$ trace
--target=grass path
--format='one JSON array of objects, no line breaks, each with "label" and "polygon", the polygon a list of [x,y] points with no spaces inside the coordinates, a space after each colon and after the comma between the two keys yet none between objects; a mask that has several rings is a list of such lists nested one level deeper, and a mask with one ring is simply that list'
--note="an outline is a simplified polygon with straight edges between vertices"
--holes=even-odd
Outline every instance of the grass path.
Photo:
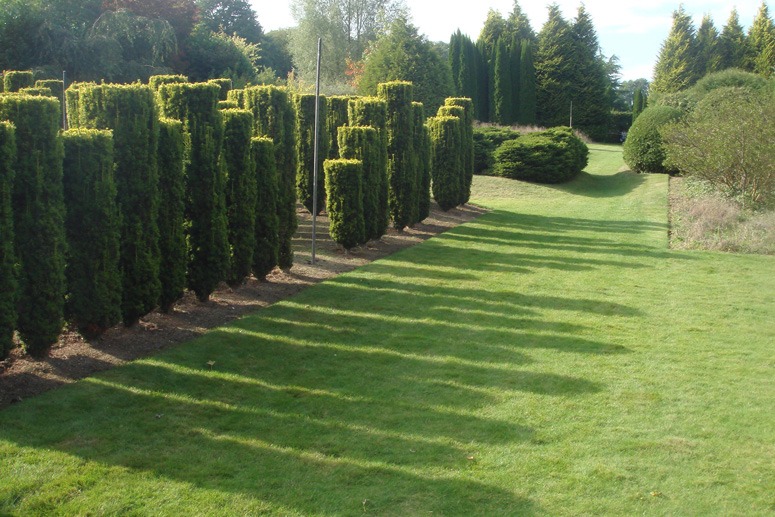
[{"label": "grass path", "polygon": [[620,147],[595,145],[589,171],[570,184],[558,187],[533,186],[496,178],[476,177],[474,201],[493,209],[489,214],[429,241],[312,288],[295,297],[159,356],[105,373],[0,412],[0,514],[86,514],[469,515],[588,514],[771,515],[775,510],[775,260],[771,257],[668,251],[666,177],[622,173]]}]

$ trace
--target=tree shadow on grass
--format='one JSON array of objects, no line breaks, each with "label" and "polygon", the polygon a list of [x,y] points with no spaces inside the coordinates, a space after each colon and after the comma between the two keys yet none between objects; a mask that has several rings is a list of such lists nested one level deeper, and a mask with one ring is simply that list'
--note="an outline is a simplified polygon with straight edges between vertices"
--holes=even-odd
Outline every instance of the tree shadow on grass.
[{"label": "tree shadow on grass", "polygon": [[629,194],[641,186],[647,180],[643,175],[634,173],[630,171],[623,171],[610,175],[603,175],[591,174],[587,172],[582,172],[570,182],[556,185],[546,185],[550,188],[571,194],[594,198],[602,198],[621,197]]}]

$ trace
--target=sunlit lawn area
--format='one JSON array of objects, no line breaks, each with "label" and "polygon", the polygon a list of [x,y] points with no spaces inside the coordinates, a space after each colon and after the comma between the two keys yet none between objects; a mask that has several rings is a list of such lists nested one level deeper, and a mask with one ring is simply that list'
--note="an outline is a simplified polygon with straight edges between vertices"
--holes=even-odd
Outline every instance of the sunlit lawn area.
[{"label": "sunlit lawn area", "polygon": [[623,173],[620,146],[594,146],[589,171],[568,185],[548,187],[477,176],[473,201],[492,210],[483,217],[422,244],[335,279],[163,354],[119,368],[0,411],[0,514],[277,515],[519,515],[535,514],[764,515],[775,512],[775,257],[667,250],[667,177]]}]

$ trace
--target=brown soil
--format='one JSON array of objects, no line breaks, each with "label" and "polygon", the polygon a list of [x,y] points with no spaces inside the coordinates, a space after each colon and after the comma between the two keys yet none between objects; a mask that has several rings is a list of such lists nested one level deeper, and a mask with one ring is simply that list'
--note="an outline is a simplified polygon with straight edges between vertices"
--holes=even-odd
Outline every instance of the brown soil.
[{"label": "brown soil", "polygon": [[46,358],[36,360],[24,354],[18,346],[5,361],[0,361],[0,409],[43,392],[141,357],[145,357],[203,334],[210,329],[294,295],[308,286],[356,268],[432,237],[482,214],[486,210],[469,205],[443,213],[434,202],[430,218],[414,227],[400,232],[391,230],[381,239],[345,253],[328,236],[328,218],[324,215],[317,219],[316,263],[310,264],[312,225],[311,216],[301,208],[298,212],[299,230],[294,240],[295,264],[288,273],[276,269],[262,282],[251,277],[244,285],[233,289],[223,284],[211,296],[208,302],[200,303],[192,293],[187,293],[168,314],[155,311],[144,317],[138,324],[128,328],[120,325],[110,329],[97,339],[87,340],[71,328],[66,330]]}]

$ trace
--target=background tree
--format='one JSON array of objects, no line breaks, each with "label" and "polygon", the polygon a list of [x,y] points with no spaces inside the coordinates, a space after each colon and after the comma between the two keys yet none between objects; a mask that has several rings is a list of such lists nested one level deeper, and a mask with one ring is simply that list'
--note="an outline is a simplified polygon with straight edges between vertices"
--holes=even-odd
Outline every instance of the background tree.
[{"label": "background tree", "polygon": [[550,126],[567,125],[569,118],[569,112],[577,69],[575,61],[575,46],[573,34],[570,24],[562,17],[558,4],[552,4],[549,8],[549,15],[538,36],[538,46],[536,59],[537,120],[540,125]]},{"label": "background tree", "polygon": [[696,60],[696,32],[691,19],[682,6],[678,10],[674,11],[672,28],[667,38],[663,43],[660,52],[654,71],[654,79],[651,87],[653,92],[666,93],[671,93],[683,90],[695,83],[697,79]]},{"label": "background tree", "polygon": [[595,29],[591,18],[582,4],[579,8],[571,30],[574,45],[575,77],[572,83],[573,117],[573,124],[594,139],[600,141],[606,139],[613,100],[609,92],[609,79]]},{"label": "background tree", "polygon": [[257,76],[257,64],[259,60],[259,46],[249,42],[237,35],[229,35],[224,32],[213,32],[203,24],[197,24],[186,44],[186,62],[181,70],[193,81],[199,82],[211,79],[224,77],[232,80],[237,89],[255,81]]},{"label": "background tree", "polygon": [[530,40],[524,39],[521,43],[520,70],[519,79],[520,83],[519,88],[519,101],[517,113],[517,121],[519,124],[530,125],[535,124],[536,120],[537,101],[536,80],[536,71],[534,61],[534,45]]},{"label": "background tree", "polygon": [[740,23],[737,11],[733,9],[727,22],[723,28],[719,39],[717,49],[719,57],[719,70],[723,70],[729,68],[743,68],[746,51],[746,36]]},{"label": "background tree", "polygon": [[745,68],[749,70],[767,77],[771,76],[775,70],[775,25],[769,15],[767,4],[763,2],[749,30],[747,41],[747,54],[745,62]]},{"label": "background tree", "polygon": [[198,9],[199,22],[214,32],[222,32],[228,35],[236,35],[253,44],[260,44],[263,39],[263,31],[256,17],[256,13],[247,0],[196,0],[196,5]]},{"label": "background tree", "polygon": [[705,14],[697,31],[696,42],[697,59],[696,63],[698,78],[704,77],[706,75],[720,70],[720,58],[718,46],[719,40],[719,34],[710,16]]},{"label": "background tree", "polygon": [[182,42],[191,32],[197,20],[197,7],[194,0],[104,0],[103,5],[104,10],[116,12],[122,10],[147,18],[155,20],[165,20],[173,27],[176,37]]},{"label": "background tree", "polygon": [[293,62],[290,48],[290,40],[292,29],[281,29],[267,32],[262,40],[259,65],[265,69],[271,70],[281,79],[286,78],[288,74],[293,68]]},{"label": "background tree", "polygon": [[516,37],[518,41],[527,40],[533,44],[537,42],[536,34],[531,25],[527,16],[523,11],[517,0],[514,0],[512,11],[507,19],[508,31],[511,35]]},{"label": "background tree", "polygon": [[512,94],[513,90],[512,79],[512,68],[511,52],[506,42],[507,36],[503,36],[496,42],[495,53],[495,60],[493,69],[494,75],[493,104],[494,112],[493,121],[503,125],[511,125],[514,121],[512,103]]}]

